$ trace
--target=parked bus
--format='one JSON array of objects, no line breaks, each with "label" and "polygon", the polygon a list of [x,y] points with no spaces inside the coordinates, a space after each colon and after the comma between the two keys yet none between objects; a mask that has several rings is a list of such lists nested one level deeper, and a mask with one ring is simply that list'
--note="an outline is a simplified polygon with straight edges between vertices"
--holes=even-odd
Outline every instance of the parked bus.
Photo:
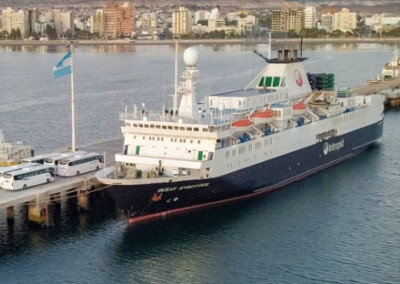
[{"label": "parked bus", "polygon": [[76,156],[80,156],[86,154],[86,152],[82,151],[75,151],[77,152],[73,152],[63,153],[46,159],[44,164],[50,166],[54,168],[55,174],[56,175],[58,175],[58,165],[60,160],[67,159]]},{"label": "parked bus", "polygon": [[59,161],[58,168],[58,176],[74,176],[93,171],[101,169],[104,167],[104,161],[103,156],[97,153],[87,153],[87,154],[76,156],[66,159]]},{"label": "parked bus", "polygon": [[44,165],[35,166],[26,168],[6,173],[3,175],[4,179],[3,186],[4,189],[12,190],[16,190],[25,189],[38,185],[53,182],[54,180],[54,168]]},{"label": "parked bus", "polygon": [[48,154],[36,156],[29,158],[23,159],[21,160],[21,164],[32,163],[38,163],[43,165],[45,163],[45,159],[60,155],[60,153],[50,153],[52,154]]},{"label": "parked bus", "polygon": [[40,164],[36,163],[28,163],[26,164],[20,164],[8,167],[0,167],[0,188],[2,188],[4,180],[4,176],[3,175],[10,172],[15,171],[28,167],[38,166]]}]

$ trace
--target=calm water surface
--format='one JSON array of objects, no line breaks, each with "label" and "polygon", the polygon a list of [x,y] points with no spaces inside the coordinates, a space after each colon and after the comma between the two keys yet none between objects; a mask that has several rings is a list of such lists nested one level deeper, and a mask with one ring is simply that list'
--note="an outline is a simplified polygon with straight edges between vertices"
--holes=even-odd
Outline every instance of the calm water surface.
[{"label": "calm water surface", "polygon": [[[23,217],[27,208],[16,208],[16,223],[12,226],[7,224],[4,210],[0,210],[0,283],[352,283],[400,283],[400,154],[398,150],[400,111],[391,111],[386,114],[383,138],[381,142],[355,158],[287,187],[281,191],[254,199],[135,226],[127,226],[126,220],[120,215],[107,195],[99,193],[90,195],[88,210],[83,212],[78,208],[76,198],[65,199],[57,210],[55,227],[47,229],[28,226]],[[123,104],[130,106],[145,102],[149,108],[160,109],[163,105],[170,106],[170,95],[173,91],[173,48],[168,46],[138,46],[134,47],[79,47],[76,56],[76,82],[78,125],[78,144],[83,145],[101,139],[112,138],[120,135],[118,116]],[[22,140],[36,147],[38,153],[68,146],[70,137],[69,78],[53,79],[51,69],[66,50],[58,48],[0,47],[0,126],[8,140]],[[393,52],[393,45],[370,45],[311,46],[303,54],[309,58],[305,65],[309,72],[335,72],[338,87],[356,86],[379,72],[383,63],[389,61]],[[217,46],[200,46],[198,93],[201,98],[209,93],[240,88],[248,84],[265,63],[250,52],[255,48],[266,53],[267,45],[250,46],[240,45]]]}]

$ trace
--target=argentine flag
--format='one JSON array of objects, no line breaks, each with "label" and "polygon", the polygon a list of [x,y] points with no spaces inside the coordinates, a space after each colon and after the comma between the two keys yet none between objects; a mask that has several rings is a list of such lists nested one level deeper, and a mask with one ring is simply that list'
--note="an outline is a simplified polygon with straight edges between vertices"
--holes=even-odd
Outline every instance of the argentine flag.
[{"label": "argentine flag", "polygon": [[56,79],[65,75],[71,74],[71,58],[72,54],[70,50],[56,65],[53,69],[54,74]]}]

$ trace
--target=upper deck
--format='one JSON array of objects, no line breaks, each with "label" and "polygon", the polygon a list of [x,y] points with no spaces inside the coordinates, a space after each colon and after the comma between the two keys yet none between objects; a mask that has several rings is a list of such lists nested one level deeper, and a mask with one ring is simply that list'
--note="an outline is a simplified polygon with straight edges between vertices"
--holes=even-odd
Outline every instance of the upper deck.
[{"label": "upper deck", "polygon": [[235,90],[221,93],[210,95],[210,98],[215,97],[221,97],[240,98],[245,98],[258,96],[263,95],[265,95],[269,93],[275,92],[275,90],[271,89],[238,89],[240,90]]},{"label": "upper deck", "polygon": [[216,127],[229,124],[234,121],[239,117],[254,110],[265,108],[265,106],[280,102],[287,101],[287,93],[283,91],[279,91],[271,89],[241,89],[232,91],[214,94],[209,96],[201,103],[197,103],[198,112],[194,118],[182,116],[178,113],[174,113],[165,109],[160,111],[143,109],[139,111],[134,107],[131,111],[126,108],[124,112],[120,113],[120,120],[129,121],[128,123],[132,126],[143,128],[156,128],[156,126],[151,127],[152,123],[156,123],[156,125],[162,125],[158,128],[162,129],[164,124],[164,129],[179,127],[174,124],[196,127],[207,127],[212,126]]}]

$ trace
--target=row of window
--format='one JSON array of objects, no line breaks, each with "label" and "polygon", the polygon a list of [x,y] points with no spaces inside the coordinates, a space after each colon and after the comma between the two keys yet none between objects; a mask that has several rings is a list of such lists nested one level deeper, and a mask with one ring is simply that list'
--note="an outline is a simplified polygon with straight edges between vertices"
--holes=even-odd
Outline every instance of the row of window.
[{"label": "row of window", "polygon": [[69,166],[73,166],[90,162],[98,160],[99,162],[103,163],[103,156],[99,155],[100,156],[95,156],[82,159],[74,161],[69,162],[68,165]]},{"label": "row of window", "polygon": [[134,127],[142,128],[146,128],[170,130],[187,131],[194,131],[198,132],[201,131],[205,132],[209,132],[209,129],[206,127],[202,128],[196,127],[186,127],[180,126],[164,125],[144,124],[139,124],[135,123],[129,124],[131,123],[126,123],[126,126],[129,127],[133,126]]},{"label": "row of window", "polygon": [[[260,87],[265,87],[263,86],[270,87],[279,87],[281,82],[281,78],[279,77],[272,77],[268,76],[266,77],[262,77],[258,85]],[[280,85],[284,86],[284,80],[282,80],[282,84]]]},{"label": "row of window", "polygon": [[348,121],[348,120],[364,116],[366,113],[366,112],[364,109],[362,112],[358,112],[352,113],[350,115],[337,118],[334,119],[334,124],[337,124]]},{"label": "row of window", "polygon": [[[170,142],[183,143],[191,143],[191,144],[195,143],[196,140],[190,139],[185,139],[181,138],[181,139],[174,138],[170,138]],[[163,137],[143,136],[142,135],[142,139],[145,140],[146,140],[146,137],[147,137],[149,141],[164,141],[164,139]],[[197,140],[197,143],[200,144],[201,144],[201,140]],[[133,139],[137,139],[137,135],[133,136]]]},{"label": "row of window", "polygon": [[[262,107],[267,103],[273,103],[279,101],[284,101],[288,99],[287,94],[282,93],[278,92],[268,93],[268,95],[259,96],[246,99],[238,99],[237,101],[238,107],[241,111],[252,110],[255,108]],[[237,112],[236,108],[232,106],[231,108],[226,108],[222,110],[219,109],[221,105],[226,105],[223,101],[217,98],[212,98],[214,99],[210,99],[210,108],[218,110],[223,112],[223,114],[227,114]]]},{"label": "row of window", "polygon": [[[284,138],[280,135],[275,136],[277,137],[266,139],[264,141],[264,146],[270,145],[273,143],[273,139],[276,142],[281,140]],[[226,158],[228,158],[229,157],[231,152],[232,152],[232,156],[235,156],[236,154],[236,149],[231,149],[233,150],[227,150],[226,153]],[[241,154],[245,152],[245,146],[240,146],[238,149],[238,154]],[[257,149],[261,148],[263,142],[259,141],[254,144],[255,145],[255,149]],[[248,146],[248,150],[251,151],[252,151],[253,147],[253,144],[249,144]],[[295,148],[295,146],[297,145],[293,144]],[[299,144],[300,146],[300,141]]]},{"label": "row of window", "polygon": [[39,170],[35,171],[32,171],[27,173],[21,174],[14,176],[14,180],[20,180],[31,177],[47,173],[50,173],[54,171],[52,168],[47,168]]}]

